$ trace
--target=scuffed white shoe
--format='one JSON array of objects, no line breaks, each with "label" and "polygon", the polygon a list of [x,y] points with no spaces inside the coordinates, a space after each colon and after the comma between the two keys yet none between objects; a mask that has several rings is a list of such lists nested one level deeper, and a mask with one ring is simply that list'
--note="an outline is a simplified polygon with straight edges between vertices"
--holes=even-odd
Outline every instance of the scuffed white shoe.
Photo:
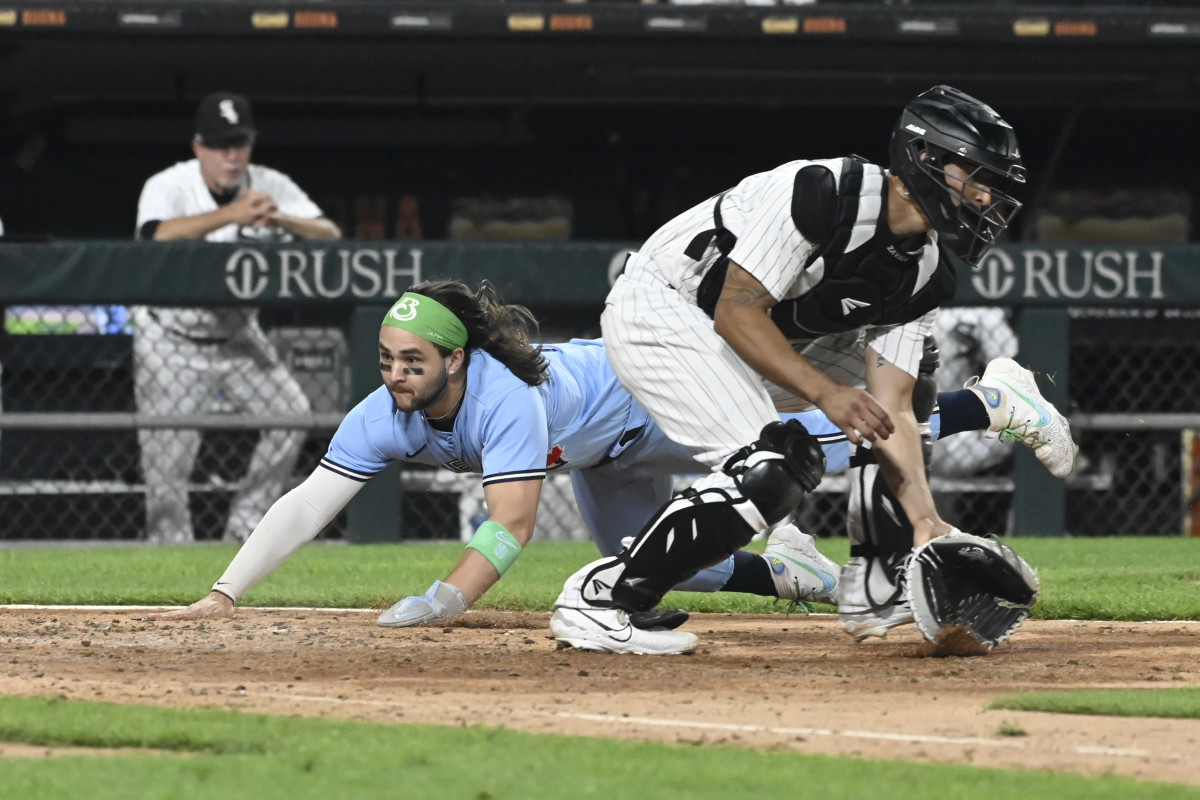
[{"label": "scuffed white shoe", "polygon": [[838,564],[820,553],[812,536],[801,532],[795,525],[782,525],[770,534],[763,556],[771,572],[779,599],[826,602],[836,605],[840,600],[839,579],[840,568]]},{"label": "scuffed white shoe", "polygon": [[[905,589],[888,580],[884,567],[879,561],[862,557],[853,557],[842,570],[839,583],[841,594],[839,605],[839,615],[842,629],[858,642],[870,637],[884,638],[892,628],[915,622]],[[898,575],[903,576],[905,570],[901,569]]]},{"label": "scuffed white shoe", "polygon": [[1019,442],[1031,448],[1037,457],[1055,477],[1066,478],[1073,472],[1078,449],[1071,436],[1069,421],[1050,403],[1042,396],[1032,372],[1022,367],[1010,358],[997,358],[989,363],[982,377],[974,385],[970,380],[965,387],[976,393],[984,403],[989,417],[990,426],[984,437]]},{"label": "scuffed white shoe", "polygon": [[463,613],[467,610],[467,604],[461,591],[453,585],[435,581],[425,595],[406,597],[381,614],[377,621],[378,625],[388,627],[407,627],[429,622],[448,619]]},{"label": "scuffed white shoe", "polygon": [[691,633],[662,629],[644,630],[631,625],[628,613],[620,609],[581,609],[560,607],[555,610],[550,622],[551,634],[562,645],[584,650],[617,653],[628,653],[654,655],[673,655],[693,652],[699,644],[698,638]]}]

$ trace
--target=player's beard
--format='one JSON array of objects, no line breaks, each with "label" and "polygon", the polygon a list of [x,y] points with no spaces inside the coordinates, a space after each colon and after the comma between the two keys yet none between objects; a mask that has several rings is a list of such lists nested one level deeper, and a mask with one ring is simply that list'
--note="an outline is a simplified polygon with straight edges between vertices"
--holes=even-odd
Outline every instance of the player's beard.
[{"label": "player's beard", "polygon": [[393,394],[393,399],[398,409],[407,413],[414,413],[422,411],[441,400],[447,394],[449,374],[444,364],[441,364],[440,373],[428,387],[425,391],[415,391],[409,394],[410,400],[410,407],[406,409],[401,406],[397,398]]}]

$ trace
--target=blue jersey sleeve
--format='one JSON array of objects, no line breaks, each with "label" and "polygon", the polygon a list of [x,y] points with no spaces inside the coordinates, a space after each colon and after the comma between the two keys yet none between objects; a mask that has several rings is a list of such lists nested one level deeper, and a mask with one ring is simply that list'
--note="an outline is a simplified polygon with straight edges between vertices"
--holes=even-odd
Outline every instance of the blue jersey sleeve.
[{"label": "blue jersey sleeve", "polygon": [[337,429],[326,455],[319,465],[345,477],[364,482],[387,466],[392,459],[385,454],[372,432],[378,432],[386,425],[390,431],[391,414],[381,414],[372,393],[347,414]]},{"label": "blue jersey sleeve", "polygon": [[511,481],[544,479],[550,447],[546,409],[541,395],[534,387],[523,385],[490,402],[479,418],[482,458],[483,485]]}]

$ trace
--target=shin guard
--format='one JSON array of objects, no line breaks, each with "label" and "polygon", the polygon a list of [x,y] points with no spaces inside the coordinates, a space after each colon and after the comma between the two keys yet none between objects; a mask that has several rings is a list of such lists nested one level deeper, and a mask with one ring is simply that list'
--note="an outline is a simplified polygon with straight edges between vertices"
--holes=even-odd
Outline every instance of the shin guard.
[{"label": "shin guard", "polygon": [[851,542],[850,558],[865,560],[866,606],[875,611],[894,604],[902,593],[900,572],[904,561],[912,549],[914,532],[903,509],[893,495],[869,450],[860,450],[856,456],[871,456],[871,463],[860,463],[867,458],[852,458],[852,463],[859,462],[851,471],[851,487],[849,495],[848,531]]},{"label": "shin guard", "polygon": [[753,504],[747,500],[719,489],[701,491],[686,490],[675,497],[646,527],[630,547],[617,554],[616,559],[624,567],[619,573],[613,568],[592,578],[604,582],[607,577],[614,576],[610,590],[612,604],[631,612],[646,611],[655,607],[670,589],[705,568],[721,562],[750,542],[756,533],[768,526]]}]

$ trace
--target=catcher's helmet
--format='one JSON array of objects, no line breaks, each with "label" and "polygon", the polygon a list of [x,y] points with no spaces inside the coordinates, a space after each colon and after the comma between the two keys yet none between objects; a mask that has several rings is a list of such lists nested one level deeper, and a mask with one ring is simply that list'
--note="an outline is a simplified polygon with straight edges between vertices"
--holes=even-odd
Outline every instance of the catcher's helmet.
[{"label": "catcher's helmet", "polygon": [[[898,175],[942,241],[971,264],[977,264],[1007,226],[1022,204],[1009,194],[1014,185],[1025,183],[1025,172],[1014,131],[993,109],[975,98],[949,86],[939,85],[921,94],[905,108],[892,134],[889,153],[891,170]],[[978,183],[987,188],[992,202],[984,208],[970,203],[965,193],[966,185]],[[966,181],[946,179],[945,166],[952,161],[969,172]]]}]

